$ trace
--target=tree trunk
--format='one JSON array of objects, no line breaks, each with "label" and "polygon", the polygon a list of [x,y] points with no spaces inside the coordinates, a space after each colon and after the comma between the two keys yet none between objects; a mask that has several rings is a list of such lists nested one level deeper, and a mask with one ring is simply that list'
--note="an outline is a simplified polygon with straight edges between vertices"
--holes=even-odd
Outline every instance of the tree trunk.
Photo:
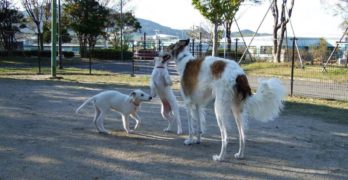
[{"label": "tree trunk", "polygon": [[[281,62],[282,45],[283,43],[286,30],[286,26],[290,19],[292,14],[292,10],[294,5],[294,0],[291,1],[291,6],[287,11],[286,7],[287,1],[283,0],[281,12],[279,20],[279,12],[277,4],[277,0],[274,0],[272,8],[272,14],[274,18],[273,37],[273,53],[272,51],[274,62]],[[279,29],[282,32],[278,33]]]}]

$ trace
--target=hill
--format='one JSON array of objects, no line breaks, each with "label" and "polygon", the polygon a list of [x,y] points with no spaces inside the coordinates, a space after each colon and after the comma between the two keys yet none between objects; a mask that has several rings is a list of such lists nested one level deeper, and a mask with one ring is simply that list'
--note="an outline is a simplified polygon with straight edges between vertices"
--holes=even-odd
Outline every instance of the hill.
[{"label": "hill", "polygon": [[[159,31],[160,34],[166,34],[170,35],[177,36],[181,39],[188,38],[187,34],[185,33],[189,30],[185,29],[187,30],[174,29],[149,20],[138,18],[137,18],[140,23],[142,27],[141,31],[142,33],[146,32],[147,35],[155,35],[155,31]],[[255,32],[251,30],[245,29],[246,30],[242,30],[243,37],[244,36],[253,36],[253,35]],[[267,33],[257,33],[256,37],[257,36],[268,36],[272,34]],[[232,37],[240,37],[240,33],[238,32],[232,32]]]},{"label": "hill", "polygon": [[164,26],[152,21],[144,19],[138,18],[137,18],[140,23],[142,27],[141,32],[142,33],[146,32],[147,35],[154,35],[156,34],[155,31],[159,31],[160,34],[165,34],[177,36],[182,39],[187,38],[186,31],[187,30],[182,30],[170,28],[171,27]]}]

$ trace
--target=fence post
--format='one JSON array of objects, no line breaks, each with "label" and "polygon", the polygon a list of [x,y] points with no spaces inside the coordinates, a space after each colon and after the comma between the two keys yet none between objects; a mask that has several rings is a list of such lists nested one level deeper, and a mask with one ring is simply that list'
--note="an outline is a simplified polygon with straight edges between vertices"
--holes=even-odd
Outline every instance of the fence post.
[{"label": "fence post", "polygon": [[[135,61],[134,57],[133,57],[132,60],[132,72],[131,77],[135,77]],[[133,55],[134,56],[135,48],[134,41],[133,39],[132,42],[132,49]]]},{"label": "fence post", "polygon": [[146,49],[146,32],[144,32],[144,36],[143,41],[144,39],[143,48],[144,49]]},{"label": "fence post", "polygon": [[199,32],[199,56],[203,56],[202,49],[202,32]]},{"label": "fence post", "polygon": [[[235,48],[235,61],[237,61],[237,56],[238,44],[238,40],[240,39],[236,38],[235,41],[236,39]],[[231,54],[231,56],[232,56],[232,55]]]},{"label": "fence post", "polygon": [[291,73],[291,91],[290,95],[292,98],[293,94],[293,90],[294,74],[294,64],[295,58],[294,60],[295,56],[295,53],[294,55],[295,49],[295,41],[298,39],[295,37],[290,39],[293,41],[292,52],[292,58]]},{"label": "fence post", "polygon": [[192,39],[192,54],[194,57],[195,53],[195,39]]}]

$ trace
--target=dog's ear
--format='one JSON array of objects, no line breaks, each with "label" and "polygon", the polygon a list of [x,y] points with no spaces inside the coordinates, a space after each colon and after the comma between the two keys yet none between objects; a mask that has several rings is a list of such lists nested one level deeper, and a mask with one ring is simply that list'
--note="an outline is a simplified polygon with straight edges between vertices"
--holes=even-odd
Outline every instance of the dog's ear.
[{"label": "dog's ear", "polygon": [[187,46],[189,44],[190,40],[191,39],[188,39],[184,40],[180,40],[179,43],[181,46]]}]

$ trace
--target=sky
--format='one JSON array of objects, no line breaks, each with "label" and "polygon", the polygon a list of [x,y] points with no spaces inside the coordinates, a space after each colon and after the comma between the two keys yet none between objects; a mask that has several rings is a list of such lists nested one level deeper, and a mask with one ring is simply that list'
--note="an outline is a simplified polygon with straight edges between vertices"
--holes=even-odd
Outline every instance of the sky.
[{"label": "sky", "polygon": [[[177,29],[189,29],[196,26],[210,27],[210,23],[193,7],[190,0],[132,0],[129,6],[132,7],[134,13],[137,18],[141,18],[153,21],[162,25]],[[332,15],[327,9],[330,8],[330,4],[333,5],[336,0],[329,0],[329,5],[322,4],[320,0],[295,0],[295,4],[291,20],[294,30],[288,29],[288,36],[292,36],[293,32],[298,37],[338,37],[342,36],[344,30],[339,26],[342,21],[341,17]],[[261,23],[259,32],[262,33],[272,33],[273,21],[273,17],[270,10],[267,15],[262,25],[261,22],[267,11],[270,5],[270,1],[266,1],[263,5],[246,5],[242,6],[236,16],[238,24],[241,29],[248,29],[256,31]],[[232,31],[237,31],[236,25],[232,27]]]}]

